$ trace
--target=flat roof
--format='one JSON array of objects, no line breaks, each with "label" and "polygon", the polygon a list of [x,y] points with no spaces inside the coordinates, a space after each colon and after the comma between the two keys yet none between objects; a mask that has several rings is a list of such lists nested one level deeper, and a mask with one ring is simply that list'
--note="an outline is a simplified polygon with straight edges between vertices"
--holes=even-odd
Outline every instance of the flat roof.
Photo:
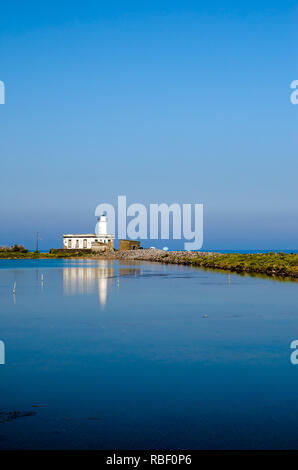
[{"label": "flat roof", "polygon": [[63,234],[63,237],[66,238],[70,238],[74,237],[79,238],[81,237],[86,238],[114,238],[114,235],[112,234],[103,234],[105,235],[99,234]]}]

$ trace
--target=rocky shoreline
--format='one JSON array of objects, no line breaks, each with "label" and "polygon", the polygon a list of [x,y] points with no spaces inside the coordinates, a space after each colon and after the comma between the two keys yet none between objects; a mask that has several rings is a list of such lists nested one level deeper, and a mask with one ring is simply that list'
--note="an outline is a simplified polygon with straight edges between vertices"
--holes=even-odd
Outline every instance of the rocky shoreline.
[{"label": "rocky shoreline", "polygon": [[138,260],[158,262],[178,264],[191,264],[193,260],[197,259],[199,255],[200,256],[212,256],[216,253],[207,252],[203,252],[179,251],[167,251],[156,249],[141,249],[137,250],[131,250],[116,252],[116,258],[126,260]]},{"label": "rocky shoreline", "polygon": [[120,260],[135,260],[156,262],[170,264],[176,264],[189,265],[203,268],[223,270],[238,273],[263,274],[267,276],[298,279],[298,254],[289,254],[280,252],[245,254],[236,253],[228,254],[230,253],[202,252],[174,251],[166,252],[162,250],[150,249],[145,249],[141,250],[135,250],[118,252],[115,257]]}]

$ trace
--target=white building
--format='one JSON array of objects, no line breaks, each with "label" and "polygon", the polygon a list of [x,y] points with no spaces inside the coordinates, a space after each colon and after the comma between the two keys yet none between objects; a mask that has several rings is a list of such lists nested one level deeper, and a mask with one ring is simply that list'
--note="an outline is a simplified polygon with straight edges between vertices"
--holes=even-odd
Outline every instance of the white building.
[{"label": "white building", "polygon": [[114,245],[114,234],[107,234],[107,224],[108,220],[105,215],[101,215],[98,219],[98,221],[95,234],[63,234],[63,245],[64,249],[92,249],[96,250],[101,251],[105,249],[113,249]]}]

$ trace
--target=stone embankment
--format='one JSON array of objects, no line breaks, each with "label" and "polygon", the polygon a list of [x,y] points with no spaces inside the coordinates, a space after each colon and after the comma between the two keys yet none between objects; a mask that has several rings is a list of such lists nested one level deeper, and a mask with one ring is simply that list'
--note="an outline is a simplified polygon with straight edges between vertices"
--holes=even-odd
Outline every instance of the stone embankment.
[{"label": "stone embankment", "polygon": [[153,249],[139,249],[137,250],[131,250],[121,251],[116,254],[116,257],[121,260],[137,260],[159,262],[177,264],[192,264],[192,262],[200,256],[211,256],[215,253],[204,252],[178,251],[171,251],[167,252],[163,250]]},{"label": "stone embankment", "polygon": [[298,254],[292,253],[275,252],[265,253],[247,253],[249,254],[233,253],[199,252],[179,251],[172,251],[166,252],[162,250],[150,249],[145,249],[141,250],[133,250],[118,252],[115,257],[121,260],[131,260],[150,261],[171,264],[179,264],[190,265],[204,268],[225,270],[240,273],[253,273],[264,274],[268,276],[298,279]]}]

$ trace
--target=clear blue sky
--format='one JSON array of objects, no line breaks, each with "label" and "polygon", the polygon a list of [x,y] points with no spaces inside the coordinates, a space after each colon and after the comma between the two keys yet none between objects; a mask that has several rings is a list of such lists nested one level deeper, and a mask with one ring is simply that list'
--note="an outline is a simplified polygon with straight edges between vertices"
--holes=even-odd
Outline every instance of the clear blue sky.
[{"label": "clear blue sky", "polygon": [[297,185],[297,150],[298,108],[290,103],[290,82],[298,78],[297,1],[114,1],[53,1],[0,1],[0,79],[6,84],[6,104],[0,106],[1,204],[0,244],[23,243],[31,249],[34,245],[34,232],[39,229],[42,239],[41,248],[60,246],[62,233],[94,231],[94,208],[101,202],[114,202],[118,194],[126,194],[130,203],[180,202],[203,203],[205,211],[204,248],[298,248]]}]

